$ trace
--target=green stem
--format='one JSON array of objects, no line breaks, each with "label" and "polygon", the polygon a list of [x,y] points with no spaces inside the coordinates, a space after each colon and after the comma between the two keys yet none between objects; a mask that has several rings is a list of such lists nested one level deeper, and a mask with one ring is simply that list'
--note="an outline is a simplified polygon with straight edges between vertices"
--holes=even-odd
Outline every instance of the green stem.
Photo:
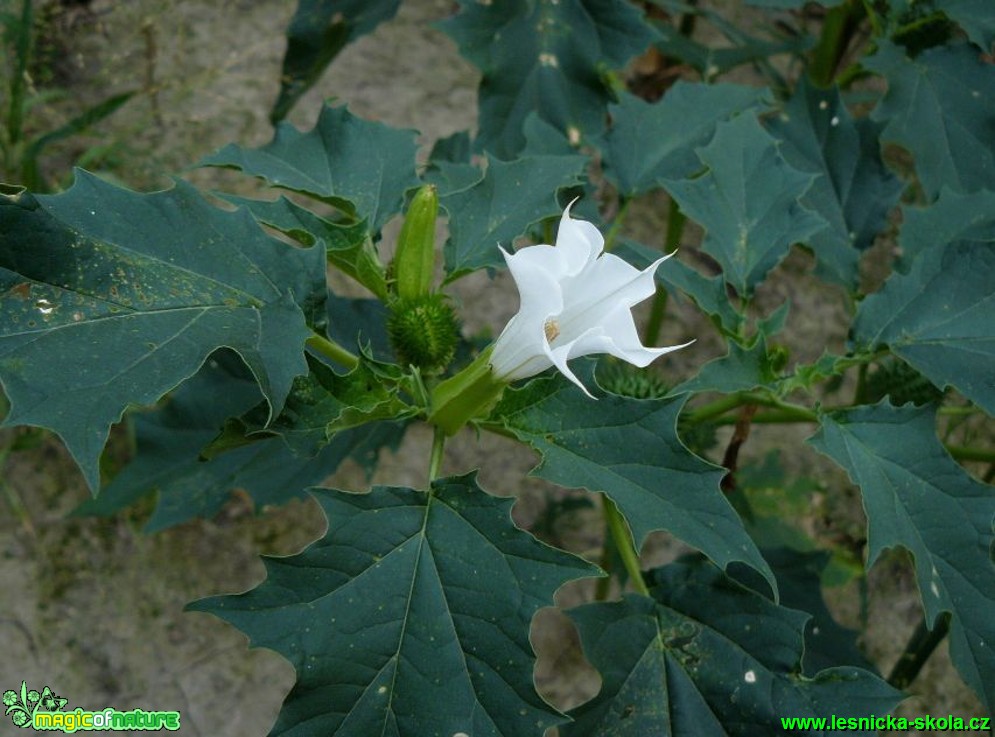
[{"label": "green stem", "polygon": [[840,89],[844,90],[858,80],[871,74],[860,62],[856,62],[849,65],[838,74],[836,78],[836,82]]},{"label": "green stem", "polygon": [[[686,12],[682,15],[678,30],[681,35],[690,39],[694,32],[697,18],[697,14],[693,12]],[[694,8],[697,4],[697,0],[688,0],[688,5]]]},{"label": "green stem", "polygon": [[923,666],[935,649],[945,637],[949,629],[950,619],[949,614],[944,614],[936,623],[931,631],[927,626],[924,617],[916,628],[888,678],[888,683],[896,688],[904,690],[914,681]]},{"label": "green stem", "polygon": [[[658,345],[660,332],[665,314],[668,297],[667,293],[661,286],[657,285],[649,318],[644,331],[643,344],[650,347]],[[671,199],[669,205],[664,249],[666,253],[673,253],[679,246],[687,218],[680,210],[676,200]]]},{"label": "green stem", "polygon": [[[751,420],[751,424],[777,424],[810,423],[814,421],[810,418],[794,411],[774,410],[770,411],[757,413]],[[736,417],[720,417],[714,423],[718,425],[733,425],[738,421]]]},{"label": "green stem", "polygon": [[851,40],[852,35],[865,15],[863,4],[854,0],[847,0],[844,4],[827,11],[818,44],[813,51],[808,73],[813,83],[821,87],[828,87],[832,85],[835,74]]},{"label": "green stem", "polygon": [[733,409],[746,405],[753,404],[780,410],[784,422],[817,422],[819,418],[819,413],[806,407],[783,401],[759,392],[741,392],[727,396],[689,412],[687,421],[695,424],[718,417]]},{"label": "green stem", "polygon": [[430,484],[438,478],[441,468],[443,458],[446,439],[446,434],[440,427],[434,427],[433,443],[431,451],[428,475]]},{"label": "green stem", "polygon": [[856,405],[865,404],[864,398],[866,391],[866,382],[868,370],[868,363],[862,363],[859,367],[853,402]]},{"label": "green stem", "polygon": [[947,450],[954,459],[962,461],[975,461],[991,463],[995,463],[995,451],[989,449],[985,449],[968,447],[951,445],[945,445]]},{"label": "green stem", "polygon": [[631,202],[631,198],[622,197],[619,209],[605,238],[604,249],[605,253],[611,251],[615,244],[615,240],[627,214]]},{"label": "green stem", "polygon": [[665,237],[665,252],[670,253],[679,247],[680,242],[687,219],[683,212],[680,209],[676,200],[671,199],[668,208],[667,225]]},{"label": "green stem", "polygon": [[690,411],[686,417],[686,421],[692,424],[696,424],[707,421],[720,416],[734,409],[749,403],[741,394],[732,394],[698,408]]},{"label": "green stem", "polygon": [[639,558],[626,522],[614,502],[605,495],[604,500],[604,512],[610,536],[619,553],[633,586],[637,592],[649,598],[649,590],[643,579]]},{"label": "green stem", "polygon": [[871,0],[862,0],[864,11],[870,22],[873,34],[875,37],[879,37],[883,35],[884,31],[879,18]]},{"label": "green stem", "polygon": [[16,66],[10,86],[10,93],[9,110],[7,123],[9,144],[13,147],[22,139],[23,130],[24,97],[26,90],[26,83],[31,51],[33,29],[32,6],[32,0],[23,0],[16,42]]},{"label": "green stem", "polygon": [[[611,537],[611,532],[606,513],[604,524],[604,536],[605,544],[603,545],[600,566],[607,575],[597,579],[595,591],[594,595],[595,601],[606,601],[610,589],[613,558],[612,551],[612,547],[607,544]],[[605,497],[606,502],[609,500]]]},{"label": "green stem", "polygon": [[357,368],[359,362],[359,358],[336,342],[316,332],[307,339],[307,345],[320,354],[351,369]]},{"label": "green stem", "polygon": [[653,300],[649,317],[645,327],[643,339],[643,344],[648,347],[653,347],[658,345],[660,332],[665,314],[668,297],[667,291],[659,285],[657,285]]}]

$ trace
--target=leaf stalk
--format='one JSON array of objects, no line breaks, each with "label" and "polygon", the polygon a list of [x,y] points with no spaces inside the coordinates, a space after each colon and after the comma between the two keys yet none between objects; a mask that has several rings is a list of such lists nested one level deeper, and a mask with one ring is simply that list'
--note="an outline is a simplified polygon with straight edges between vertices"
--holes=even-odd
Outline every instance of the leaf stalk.
[{"label": "leaf stalk", "polygon": [[347,367],[350,370],[356,368],[359,364],[359,358],[336,342],[316,332],[308,338],[306,344],[311,348],[321,355]]},{"label": "leaf stalk", "polygon": [[608,496],[604,494],[604,512],[608,530],[611,538],[619,553],[633,586],[637,592],[645,596],[650,597],[649,590],[644,581],[638,555],[628,525],[614,502]]}]

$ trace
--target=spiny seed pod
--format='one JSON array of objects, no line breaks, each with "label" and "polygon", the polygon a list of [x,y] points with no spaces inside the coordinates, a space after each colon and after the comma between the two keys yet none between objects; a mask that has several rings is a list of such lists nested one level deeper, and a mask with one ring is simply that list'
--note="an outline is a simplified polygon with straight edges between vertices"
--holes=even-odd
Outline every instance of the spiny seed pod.
[{"label": "spiny seed pod", "polygon": [[429,294],[432,288],[435,262],[435,226],[438,210],[438,195],[434,185],[425,185],[415,195],[406,214],[404,223],[401,230],[392,269],[396,295],[403,299],[412,299]]},{"label": "spiny seed pod", "polygon": [[429,373],[440,371],[450,363],[455,353],[459,329],[456,315],[443,294],[428,294],[413,298],[399,298],[390,302],[387,323],[388,334],[398,359],[402,365],[413,365]]},{"label": "spiny seed pod", "polygon": [[651,372],[639,369],[627,363],[607,362],[602,362],[597,371],[597,381],[603,388],[611,393],[622,396],[640,399],[652,399],[661,398],[667,395],[669,388],[665,382],[657,375]]}]

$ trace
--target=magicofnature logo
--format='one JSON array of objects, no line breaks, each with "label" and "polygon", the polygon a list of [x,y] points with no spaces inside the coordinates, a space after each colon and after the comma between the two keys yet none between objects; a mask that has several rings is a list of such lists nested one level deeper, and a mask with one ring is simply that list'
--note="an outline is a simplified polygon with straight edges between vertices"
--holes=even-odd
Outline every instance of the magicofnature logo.
[{"label": "magicofnature logo", "polygon": [[30,727],[38,731],[61,731],[69,734],[78,731],[158,731],[163,729],[175,731],[180,729],[180,715],[178,711],[147,711],[140,709],[124,711],[108,708],[97,711],[89,711],[78,707],[70,711],[63,711],[68,700],[55,695],[47,685],[41,692],[27,688],[26,681],[22,681],[20,691],[5,690],[2,697],[6,715],[10,717],[15,726],[23,728]]},{"label": "magicofnature logo", "polygon": [[41,692],[33,689],[27,690],[26,681],[22,681],[19,693],[13,690],[4,691],[2,701],[5,708],[5,715],[10,717],[15,726],[22,727],[27,727],[32,724],[34,714],[39,711],[50,712],[59,712],[67,703],[67,699],[55,695],[47,685]]}]

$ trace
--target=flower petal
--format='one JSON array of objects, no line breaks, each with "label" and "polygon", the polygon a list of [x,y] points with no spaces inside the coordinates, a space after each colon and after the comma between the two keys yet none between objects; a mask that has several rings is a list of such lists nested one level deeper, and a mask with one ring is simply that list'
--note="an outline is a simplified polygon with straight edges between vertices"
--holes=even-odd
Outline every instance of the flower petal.
[{"label": "flower petal", "polygon": [[653,295],[656,289],[654,274],[656,269],[668,256],[663,257],[642,271],[637,269],[613,254],[604,254],[589,268],[565,285],[563,289],[564,304],[562,310],[561,333],[567,341],[573,340],[589,326],[603,324],[603,320],[621,306],[627,310]]},{"label": "flower petal", "polygon": [[604,241],[603,237],[596,227],[587,221],[570,219],[569,212],[576,199],[566,207],[561,218],[556,240],[556,248],[562,253],[567,265],[566,275],[572,276],[580,273],[588,264],[592,262],[602,253]]},{"label": "flower petal", "polygon": [[588,395],[593,396],[567,365],[572,358],[597,353],[607,353],[643,368],[656,358],[690,344],[649,348],[641,343],[630,308],[656,293],[655,271],[669,256],[665,256],[641,271],[614,255],[603,253],[604,239],[596,227],[584,221],[570,219],[568,205],[562,216],[555,246],[539,245],[525,248],[513,254],[503,253],[520,293],[521,307],[497,339],[490,357],[491,368],[498,379],[509,381],[528,377],[554,366]]},{"label": "flower petal", "polygon": [[660,356],[690,345],[694,340],[681,345],[661,347],[647,347],[643,345],[638,335],[630,309],[619,309],[603,321],[604,333],[608,338],[609,344],[599,348],[597,352],[607,353],[642,368],[646,366]]}]

